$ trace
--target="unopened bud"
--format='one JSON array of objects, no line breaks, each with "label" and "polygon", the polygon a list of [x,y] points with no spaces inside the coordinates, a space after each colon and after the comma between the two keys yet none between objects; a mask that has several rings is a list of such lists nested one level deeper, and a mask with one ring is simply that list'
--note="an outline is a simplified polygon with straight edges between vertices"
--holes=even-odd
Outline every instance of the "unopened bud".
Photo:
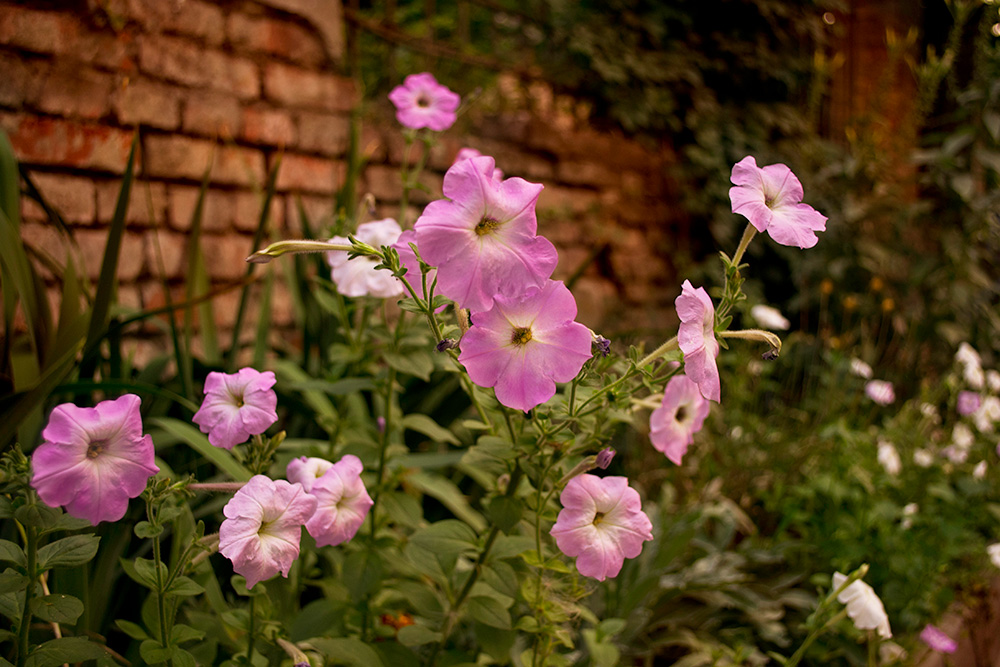
[{"label": "unopened bud", "polygon": [[602,450],[597,454],[596,461],[596,466],[601,469],[607,469],[611,463],[616,453],[615,449],[609,447]]},{"label": "unopened bud", "polygon": [[458,348],[459,344],[457,340],[449,338],[445,338],[437,343],[436,348],[437,352],[443,352],[447,350],[454,349]]},{"label": "unopened bud", "polygon": [[592,342],[592,344],[597,353],[601,354],[602,357],[606,357],[610,354],[611,348],[611,341],[608,339],[600,335],[594,335]]}]

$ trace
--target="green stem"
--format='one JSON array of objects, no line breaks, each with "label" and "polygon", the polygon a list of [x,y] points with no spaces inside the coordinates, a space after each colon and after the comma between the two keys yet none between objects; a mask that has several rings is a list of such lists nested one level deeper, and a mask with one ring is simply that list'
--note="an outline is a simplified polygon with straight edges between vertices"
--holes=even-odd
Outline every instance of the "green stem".
[{"label": "green stem", "polygon": [[828,620],[824,625],[810,633],[798,649],[782,667],[795,667],[801,660],[809,646],[828,628],[846,617],[847,611],[846,607],[837,614]]},{"label": "green stem", "polygon": [[255,621],[256,595],[251,595],[249,602],[249,622],[248,635],[247,658],[247,664],[252,666],[252,657],[255,646],[255,639],[256,625]]},{"label": "green stem", "polygon": [[25,595],[21,618],[18,630],[18,642],[17,665],[21,667],[25,664],[28,656],[30,623],[32,615],[30,606],[35,590],[37,559],[37,529],[33,526],[27,526],[25,533],[25,544],[26,566],[29,582]]},{"label": "green stem", "polygon": [[675,336],[665,342],[648,355],[642,359],[636,364],[637,368],[642,368],[659,358],[664,354],[670,351],[677,349],[679,345],[678,338]]},{"label": "green stem", "polygon": [[[154,567],[157,589],[156,595],[157,611],[161,646],[166,647],[169,641],[169,635],[164,593],[165,589],[162,573],[160,566],[161,562],[161,550],[159,536],[154,536],[152,539]],[[172,660],[168,658],[167,664],[172,666]],[[150,522],[153,523],[152,512],[150,511]]]},{"label": "green stem", "polygon": [[758,231],[752,226],[754,225],[748,223],[732,260],[733,266],[738,266],[749,244]]},{"label": "green stem", "polygon": [[371,519],[370,526],[370,537],[374,541],[376,529],[376,513],[382,489],[389,435],[392,427],[392,406],[396,376],[395,368],[390,367],[388,373],[388,385],[386,390],[384,414],[385,423],[380,436],[380,447],[376,481],[372,500],[372,504],[369,514]]}]

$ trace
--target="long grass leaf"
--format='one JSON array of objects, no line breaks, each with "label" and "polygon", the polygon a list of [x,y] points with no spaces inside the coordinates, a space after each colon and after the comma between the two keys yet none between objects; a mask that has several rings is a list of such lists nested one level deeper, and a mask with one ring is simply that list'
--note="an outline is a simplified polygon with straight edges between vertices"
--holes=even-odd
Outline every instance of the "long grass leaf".
[{"label": "long grass leaf", "polygon": [[0,208],[17,231],[20,226],[20,191],[18,162],[6,133],[0,130]]},{"label": "long grass leaf", "polygon": [[216,447],[210,444],[206,435],[190,424],[176,419],[164,417],[156,417],[149,422],[183,441],[235,481],[248,481],[252,476],[251,472],[241,465],[227,450]]},{"label": "long grass leaf", "polygon": [[[5,338],[14,338],[13,323],[14,309],[19,302],[24,314],[31,349],[37,351],[41,333],[36,328],[40,322],[39,307],[48,308],[48,303],[41,304],[36,289],[37,284],[34,270],[29,260],[15,223],[9,219],[4,211],[0,209],[0,280],[4,284],[5,330]],[[15,378],[15,388],[17,388],[17,378]]]},{"label": "long grass leaf", "polygon": [[253,367],[258,368],[263,367],[269,346],[268,339],[271,329],[271,304],[274,281],[274,271],[272,270],[267,273],[264,283],[262,297],[260,301],[260,314],[257,323],[253,359]]},{"label": "long grass leaf", "polygon": [[199,405],[185,397],[171,390],[146,382],[134,380],[114,380],[98,381],[82,380],[80,381],[61,384],[55,389],[55,393],[90,394],[96,391],[111,390],[115,392],[142,394],[147,394],[167,399],[181,405],[193,413],[199,409]]},{"label": "long grass leaf", "polygon": [[[201,246],[201,236],[204,205],[210,182],[211,173],[215,158],[214,151],[204,172],[193,212],[191,217],[187,248],[187,263],[185,281],[185,297],[188,302],[199,295],[197,279],[200,270],[203,270],[203,258]],[[192,348],[194,309],[190,305],[184,308],[184,323],[183,328],[184,338],[183,372],[187,379],[185,386],[192,385]],[[198,314],[204,314],[203,310]]]},{"label": "long grass leaf", "polygon": [[[75,367],[76,357],[83,344],[81,340],[81,344],[70,348],[55,362],[46,367],[37,385],[28,391],[8,397],[0,406],[0,444],[4,450],[10,445],[21,423],[48,398],[53,391]],[[25,439],[26,450],[33,445]]]}]

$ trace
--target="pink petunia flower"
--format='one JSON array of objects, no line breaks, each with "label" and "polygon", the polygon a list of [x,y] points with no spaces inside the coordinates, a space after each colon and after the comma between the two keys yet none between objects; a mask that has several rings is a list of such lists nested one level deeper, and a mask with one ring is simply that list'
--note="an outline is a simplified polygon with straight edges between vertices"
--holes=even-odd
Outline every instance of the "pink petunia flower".
[{"label": "pink petunia flower", "polygon": [[895,401],[894,385],[890,382],[876,379],[866,383],[865,388],[865,393],[868,398],[877,404],[883,406],[889,405]]},{"label": "pink petunia flower", "polygon": [[[466,147],[459,150],[454,160],[453,164],[460,162],[460,161],[477,157],[482,157],[482,153],[473,148]],[[504,172],[498,168],[494,168],[491,177],[495,182],[501,182],[504,177]]]},{"label": "pink petunia flower", "polygon": [[535,204],[543,186],[512,177],[500,183],[491,180],[495,162],[489,156],[458,161],[445,174],[442,193],[448,198],[429,203],[415,224],[418,245],[425,261],[438,267],[438,282],[441,293],[457,302],[459,306],[475,312],[489,310],[495,296],[518,297],[529,288],[542,286],[552,273],[557,263],[557,253],[551,242],[537,235]]},{"label": "pink petunia flower", "polygon": [[306,523],[306,529],[315,539],[318,546],[326,546],[337,545],[352,539],[363,523],[373,503],[361,479],[363,466],[358,456],[346,455],[313,483],[310,494],[318,500],[317,510]]},{"label": "pink petunia flower", "polygon": [[301,484],[306,492],[311,492],[313,486],[317,479],[321,478],[334,464],[332,462],[322,458],[301,456],[290,461],[286,469],[286,475],[289,482]]},{"label": "pink petunia flower", "polygon": [[963,390],[958,393],[957,402],[957,410],[960,415],[965,416],[971,415],[977,411],[981,404],[981,398],[978,392]]},{"label": "pink petunia flower", "polygon": [[661,405],[653,411],[650,417],[650,438],[654,448],[666,455],[668,459],[677,465],[681,465],[682,459],[697,432],[701,429],[710,409],[709,403],[702,395],[697,385],[684,375],[675,375],[666,385]]},{"label": "pink petunia flower", "polygon": [[920,633],[920,639],[931,648],[935,652],[951,654],[956,652],[957,648],[957,643],[940,629],[931,624],[927,624]]},{"label": "pink petunia flower", "polygon": [[721,397],[721,387],[716,358],[719,352],[719,345],[715,338],[714,329],[714,307],[710,298],[703,287],[695,289],[687,279],[682,285],[682,293],[675,299],[675,307],[681,321],[678,332],[678,344],[684,356],[685,374],[697,384],[703,396],[718,403]]},{"label": "pink petunia flower", "polygon": [[[403,293],[402,284],[387,271],[374,268],[379,263],[376,257],[359,256],[349,259],[346,251],[333,251],[326,254],[331,269],[332,279],[340,293],[349,297],[371,296],[381,298],[397,296]],[[394,219],[388,218],[360,224],[354,236],[360,241],[377,248],[384,246],[392,246],[398,242],[402,233],[400,226]],[[337,236],[330,239],[330,243],[350,245],[348,238]]]},{"label": "pink petunia flower", "polygon": [[525,411],[545,402],[555,394],[557,382],[567,382],[575,377],[591,354],[591,334],[588,328],[574,321],[577,311],[575,300],[569,290],[560,281],[549,281],[541,288],[531,288],[520,298],[497,297],[491,309],[471,314],[472,325],[462,339],[459,359],[465,366],[473,382],[482,387],[494,387],[497,399],[505,406]]},{"label": "pink petunia flower", "polygon": [[577,558],[576,565],[580,574],[603,581],[606,577],[615,577],[620,571],[626,558],[634,558],[641,553],[643,542],[653,538],[651,531],[652,525],[648,517],[642,510],[639,494],[629,486],[627,478],[615,476],[601,478],[590,474],[583,474],[571,479],[560,495],[560,501],[563,506],[551,531],[558,547],[565,555]]},{"label": "pink petunia flower", "polygon": [[286,577],[292,564],[298,556],[302,527],[316,510],[317,500],[305,492],[300,484],[292,484],[284,480],[272,480],[263,475],[255,475],[243,486],[223,508],[224,519],[219,530],[219,551],[232,562],[234,571],[246,578],[248,590],[257,583],[270,578],[279,572]]},{"label": "pink petunia flower", "polygon": [[205,382],[205,398],[200,408],[193,417],[192,421],[199,425],[201,431],[208,434],[209,441],[214,446],[229,449],[248,440],[250,436],[262,434],[277,421],[277,396],[272,388],[277,380],[271,371],[260,372],[247,366],[233,375],[220,372],[209,372]]},{"label": "pink petunia flower", "polygon": [[82,408],[70,403],[62,404],[54,408],[42,433],[43,442],[32,454],[32,485],[44,503],[53,507],[63,506],[70,515],[90,521],[95,526],[102,521],[117,521],[124,516],[130,499],[139,496],[146,487],[148,478],[160,471],[154,462],[154,447],[151,436],[142,434],[140,398],[131,393],[114,400],[102,401],[92,408]]},{"label": "pink petunia flower", "polygon": [[729,191],[733,212],[744,216],[760,232],[766,232],[779,244],[811,249],[818,241],[815,231],[825,231],[827,218],[816,211],[809,205],[801,203],[803,192],[802,184],[786,165],[780,164],[757,167],[754,157],[748,156],[732,167],[731,182],[735,185]]},{"label": "pink petunia flower", "polygon": [[403,84],[396,87],[389,93],[389,99],[396,106],[396,118],[403,126],[413,129],[428,128],[435,131],[447,130],[456,120],[460,97],[445,86],[438,83],[433,75],[427,72],[406,76]]}]

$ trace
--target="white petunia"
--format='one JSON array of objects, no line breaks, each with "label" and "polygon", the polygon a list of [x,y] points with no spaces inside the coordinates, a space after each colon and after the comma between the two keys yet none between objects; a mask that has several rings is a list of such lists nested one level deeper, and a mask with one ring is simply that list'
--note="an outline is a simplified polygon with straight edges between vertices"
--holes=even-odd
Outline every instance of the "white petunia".
[{"label": "white petunia", "polygon": [[[848,615],[853,621],[857,628],[863,630],[876,630],[882,638],[887,639],[892,637],[889,621],[883,605],[880,599],[869,585],[860,580],[856,580],[844,589],[837,597],[838,601],[846,605]],[[839,589],[848,578],[843,574],[837,571],[833,576],[833,590]]]}]

